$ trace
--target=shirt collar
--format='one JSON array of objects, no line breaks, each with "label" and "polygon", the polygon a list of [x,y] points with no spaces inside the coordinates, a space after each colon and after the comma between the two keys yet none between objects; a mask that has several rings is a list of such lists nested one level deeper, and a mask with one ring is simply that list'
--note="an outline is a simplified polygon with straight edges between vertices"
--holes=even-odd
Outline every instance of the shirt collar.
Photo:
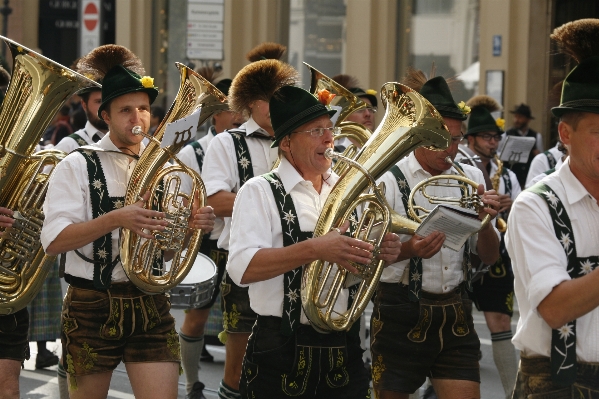
[{"label": "shirt collar", "polygon": [[96,128],[88,121],[87,121],[84,128],[85,133],[86,133],[90,140],[92,139],[95,134],[96,134],[102,138],[106,134],[100,131]]},{"label": "shirt collar", "polygon": [[[110,132],[108,132],[100,141],[95,144],[97,146],[105,150],[115,151],[119,152],[123,152],[118,148],[117,148],[110,138]],[[140,155],[142,154],[146,146],[142,141],[140,144]],[[133,154],[128,154],[131,155]]]},{"label": "shirt collar", "polygon": [[[408,162],[407,160],[409,170],[413,177],[417,179],[417,173],[420,171],[429,176],[433,176],[423,168],[415,156],[414,151],[412,151],[408,157]],[[454,170],[454,166],[451,166],[450,168],[440,174],[454,174],[458,173]]]},{"label": "shirt collar", "polygon": [[259,133],[264,135],[270,137],[269,133],[267,132],[256,123],[250,115],[250,118],[239,128],[241,129],[245,128],[246,137],[253,133]]},{"label": "shirt collar", "polygon": [[557,172],[561,182],[562,182],[567,199],[568,203],[572,205],[573,204],[581,200],[587,196],[592,196],[588,191],[582,184],[573,174],[570,168],[570,162],[569,157],[563,164],[561,168]]},{"label": "shirt collar", "polygon": [[[306,180],[303,179],[303,178],[291,163],[282,155],[280,165],[274,170],[279,176],[283,184],[285,191],[289,194],[296,186],[296,185]],[[330,179],[328,178],[335,174],[329,169],[323,176],[323,185],[332,186],[337,179]]]}]

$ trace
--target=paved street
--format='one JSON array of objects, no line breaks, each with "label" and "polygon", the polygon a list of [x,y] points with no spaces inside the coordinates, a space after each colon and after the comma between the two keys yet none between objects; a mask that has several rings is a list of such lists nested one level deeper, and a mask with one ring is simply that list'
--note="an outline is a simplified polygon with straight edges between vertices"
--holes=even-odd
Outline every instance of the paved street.
[{"label": "paved street", "polygon": [[[31,344],[32,358],[25,363],[25,370],[22,370],[20,382],[21,386],[21,397],[35,399],[59,399],[56,372],[56,367],[43,370],[35,370],[35,359],[36,345]],[[483,356],[481,362],[481,375],[482,383],[481,390],[483,399],[501,399],[505,398],[501,384],[492,356],[490,333],[485,323],[483,314],[475,311],[474,318],[475,327],[480,337]],[[200,373],[201,380],[206,384],[205,395],[208,399],[217,398],[217,391],[222,375],[224,360],[224,348],[208,346],[208,350],[214,357],[214,363],[202,363],[202,369]],[[124,366],[122,363],[114,372],[108,397],[112,399],[127,399],[134,398]],[[183,319],[183,309],[173,309],[173,314],[177,321],[177,330]],[[185,398],[185,384],[184,375],[179,378],[179,398]],[[49,349],[60,354],[59,342],[48,344]],[[512,330],[515,331],[516,321],[514,317]],[[366,314],[368,319],[371,311],[367,310]]]}]

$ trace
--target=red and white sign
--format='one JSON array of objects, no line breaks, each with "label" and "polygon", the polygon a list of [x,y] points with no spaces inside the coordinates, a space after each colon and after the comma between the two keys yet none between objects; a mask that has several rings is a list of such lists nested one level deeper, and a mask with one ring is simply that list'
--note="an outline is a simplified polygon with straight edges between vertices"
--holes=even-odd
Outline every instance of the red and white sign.
[{"label": "red and white sign", "polygon": [[101,0],[79,0],[80,9],[80,51],[79,55],[82,56],[87,54],[92,50],[100,45],[100,27],[101,25],[100,20]]}]

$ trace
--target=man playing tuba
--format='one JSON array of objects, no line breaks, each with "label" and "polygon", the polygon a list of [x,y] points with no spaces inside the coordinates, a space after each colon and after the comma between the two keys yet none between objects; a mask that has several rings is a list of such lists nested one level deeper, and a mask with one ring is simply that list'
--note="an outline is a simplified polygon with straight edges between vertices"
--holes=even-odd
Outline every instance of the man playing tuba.
[{"label": "man playing tuba", "polygon": [[[480,382],[478,358],[480,343],[473,326],[471,314],[471,301],[467,299],[466,291],[469,281],[471,252],[477,254],[484,263],[493,263],[499,255],[498,232],[489,225],[468,240],[466,247],[458,252],[442,247],[446,236],[440,232],[435,232],[426,237],[415,236],[405,237],[398,262],[390,265],[384,270],[377,290],[371,325],[372,372],[374,388],[379,398],[406,398],[423,384],[427,376],[431,378],[438,397],[442,399],[462,397],[480,398]],[[455,103],[444,78],[438,76],[427,81],[422,71],[411,70],[403,83],[420,92],[441,114],[451,134],[451,144],[445,151],[435,151],[421,147],[402,160],[380,179],[386,184],[386,196],[389,204],[399,213],[405,216],[410,189],[423,180],[441,174],[457,175],[456,166],[446,161],[446,157],[455,158],[462,137],[461,124],[467,115]],[[478,191],[484,204],[499,208],[498,198],[493,190],[484,192],[483,177],[479,169],[465,165],[463,169],[468,178],[479,183]],[[458,187],[433,187],[427,189],[430,194],[445,197],[462,197]],[[430,210],[434,207],[418,193],[415,197],[416,204]],[[490,207],[478,212],[481,220],[487,214],[495,216],[497,212]]]},{"label": "man playing tuba", "polygon": [[[64,300],[62,320],[62,339],[64,366],[69,376],[71,398],[98,398],[107,396],[112,372],[121,361],[125,362],[135,396],[147,398],[176,398],[180,355],[178,338],[167,295],[146,295],[128,280],[119,259],[119,228],[126,228],[147,239],[154,239],[148,230],[164,230],[168,223],[164,218],[164,213],[142,208],[151,193],[147,193],[138,202],[128,206],[123,206],[128,183],[139,156],[143,150],[142,135],[133,134],[132,129],[139,125],[145,133],[150,127],[150,105],[159,93],[151,78],[145,75],[141,63],[136,57],[126,62],[127,68],[120,63],[111,65],[111,60],[106,60],[99,116],[109,125],[109,132],[93,147],[84,147],[66,157],[56,168],[50,182],[44,206],[45,219],[41,237],[42,244],[47,253],[55,255],[66,252],[65,279],[70,285]],[[214,216],[210,207],[200,209],[194,208],[189,227],[212,230]]]},{"label": "man playing tuba", "polygon": [[[243,398],[280,398],[291,396],[302,398],[326,397],[337,398],[369,398],[368,378],[363,362],[358,331],[359,323],[349,332],[318,333],[309,323],[302,310],[300,287],[303,265],[319,259],[334,262],[356,273],[350,262],[366,264],[371,263],[373,247],[370,243],[345,236],[349,222],[321,237],[309,239],[329,193],[339,177],[330,170],[331,161],[323,155],[326,150],[333,147],[333,125],[329,117],[334,113],[308,92],[297,87],[285,86],[275,93],[270,101],[270,113],[275,136],[272,147],[278,147],[283,155],[279,166],[270,173],[250,179],[238,193],[234,206],[231,229],[230,254],[227,271],[236,284],[249,287],[250,304],[258,316],[248,343],[244,360],[240,388]],[[392,262],[399,256],[401,246],[398,236],[389,232],[381,245],[380,259]],[[345,288],[336,304],[347,306],[349,295]]]}]

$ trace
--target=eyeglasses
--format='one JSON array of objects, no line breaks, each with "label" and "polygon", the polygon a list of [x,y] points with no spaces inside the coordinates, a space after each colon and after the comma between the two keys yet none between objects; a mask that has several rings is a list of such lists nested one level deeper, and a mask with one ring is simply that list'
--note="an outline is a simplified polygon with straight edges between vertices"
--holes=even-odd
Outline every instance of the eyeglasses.
[{"label": "eyeglasses", "polygon": [[341,128],[337,127],[329,127],[327,128],[315,128],[310,130],[302,131],[295,131],[291,133],[309,133],[313,137],[320,137],[324,135],[326,133],[330,133],[334,136],[341,133]]},{"label": "eyeglasses", "polygon": [[363,114],[367,111],[368,111],[374,114],[375,113],[377,112],[377,108],[372,107],[368,106],[368,107],[358,110],[353,113],[358,114]]},{"label": "eyeglasses", "polygon": [[496,134],[490,134],[486,133],[488,134],[479,134],[475,136],[481,138],[485,141],[490,142],[492,139],[498,142],[500,142],[502,139],[502,135]]}]

